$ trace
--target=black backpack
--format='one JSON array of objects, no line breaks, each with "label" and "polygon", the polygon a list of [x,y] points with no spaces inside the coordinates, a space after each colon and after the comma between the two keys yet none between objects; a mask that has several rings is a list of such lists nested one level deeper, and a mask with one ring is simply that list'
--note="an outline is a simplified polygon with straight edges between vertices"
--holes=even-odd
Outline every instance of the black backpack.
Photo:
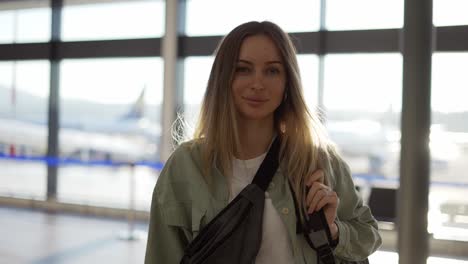
[{"label": "black backpack", "polygon": [[279,137],[276,137],[271,145],[268,153],[259,168],[251,184],[247,186],[212,220],[202,229],[197,237],[186,248],[180,264],[253,264],[258,253],[261,244],[263,219],[265,196],[265,192],[278,167],[278,157],[280,145]]}]

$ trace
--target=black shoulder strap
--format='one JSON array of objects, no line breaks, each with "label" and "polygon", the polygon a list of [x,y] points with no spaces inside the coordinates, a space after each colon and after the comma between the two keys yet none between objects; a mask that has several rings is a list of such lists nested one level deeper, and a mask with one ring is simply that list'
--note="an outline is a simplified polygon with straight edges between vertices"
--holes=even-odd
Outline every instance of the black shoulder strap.
[{"label": "black shoulder strap", "polygon": [[336,264],[334,257],[332,246],[332,240],[328,225],[324,214],[323,209],[317,212],[310,214],[305,214],[306,219],[304,224],[300,220],[301,214],[299,210],[301,210],[298,205],[293,188],[289,183],[291,193],[292,193],[295,208],[297,221],[296,224],[296,233],[303,233],[305,239],[311,248],[312,248],[316,251],[317,257],[323,264]]},{"label": "black shoulder strap", "polygon": [[279,159],[280,141],[279,136],[277,136],[272,143],[269,150],[267,154],[256,173],[252,183],[257,185],[265,192],[279,166]]}]

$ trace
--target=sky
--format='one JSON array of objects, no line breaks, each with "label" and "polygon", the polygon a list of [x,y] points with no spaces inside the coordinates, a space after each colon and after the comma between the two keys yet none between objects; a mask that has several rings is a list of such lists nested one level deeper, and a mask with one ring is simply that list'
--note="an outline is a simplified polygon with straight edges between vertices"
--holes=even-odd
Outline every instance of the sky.
[{"label": "sky", "polygon": [[[401,104],[402,74],[402,55],[396,54],[361,54],[329,55],[325,56],[325,103],[327,108],[363,110],[382,112],[391,107],[398,110]],[[143,87],[147,87],[147,98],[150,103],[161,103],[163,79],[163,61],[159,58],[63,60],[61,67],[61,94],[63,98],[85,99],[103,103],[129,103],[137,97]],[[313,31],[319,28],[319,0],[292,0],[287,2],[275,0],[250,0],[227,1],[191,0],[187,2],[187,35],[223,35],[236,25],[249,20],[270,20],[277,23],[289,32]],[[164,1],[134,1],[129,3],[89,5],[64,8],[62,37],[64,41],[98,39],[161,37],[164,31]],[[331,30],[340,30],[372,28],[397,28],[403,26],[403,0],[398,0],[328,0],[326,26]],[[447,112],[468,111],[464,98],[468,98],[468,78],[463,69],[468,69],[468,53],[438,53],[433,56],[432,106],[434,110]],[[15,35],[13,11],[0,11],[0,43],[10,43],[15,39],[19,42],[47,41],[50,34],[50,10],[46,8],[19,11],[17,15],[17,30]],[[45,61],[23,61],[16,64],[16,88],[43,97],[48,96],[49,78],[49,63]],[[186,59],[185,88],[185,103],[197,105],[202,99],[213,57],[190,57]],[[434,0],[434,24],[439,25],[468,24],[468,0]],[[316,105],[318,58],[314,55],[299,55],[299,60],[306,99],[310,106]],[[13,63],[0,61],[0,85],[12,86]],[[212,10],[227,10],[231,16],[223,12],[206,12],[208,7]],[[213,23],[222,19],[223,23]]]}]

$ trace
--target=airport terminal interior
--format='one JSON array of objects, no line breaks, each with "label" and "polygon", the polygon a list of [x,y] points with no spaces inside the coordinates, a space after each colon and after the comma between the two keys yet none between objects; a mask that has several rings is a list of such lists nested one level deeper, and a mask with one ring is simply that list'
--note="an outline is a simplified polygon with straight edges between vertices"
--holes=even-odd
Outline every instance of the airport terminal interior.
[{"label": "airport terminal interior", "polygon": [[[164,165],[176,145],[171,132],[177,120],[184,120],[187,139],[192,135],[213,62],[215,49],[224,35],[242,22],[267,20],[276,23],[291,35],[297,51],[305,101],[311,112],[320,114],[329,136],[350,168],[357,190],[378,221],[383,242],[381,248],[369,257],[370,263],[394,264],[398,263],[459,264],[468,262],[468,60],[468,1],[464,0],[274,0],[2,0],[0,8],[0,263],[144,263],[153,188]],[[420,139],[426,146],[422,152],[411,152]],[[423,234],[413,230],[416,226],[428,227]],[[426,42],[417,36],[429,36]]]}]

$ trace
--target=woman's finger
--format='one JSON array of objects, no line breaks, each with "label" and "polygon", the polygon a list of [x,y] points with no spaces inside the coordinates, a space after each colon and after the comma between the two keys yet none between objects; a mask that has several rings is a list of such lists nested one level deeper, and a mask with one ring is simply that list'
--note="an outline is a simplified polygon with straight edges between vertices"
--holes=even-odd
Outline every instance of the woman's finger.
[{"label": "woman's finger", "polygon": [[308,209],[308,213],[311,213],[317,211],[317,206],[319,202],[325,200],[323,199],[327,199],[327,191],[324,189],[319,189],[310,204]]},{"label": "woman's finger", "polygon": [[324,185],[319,182],[313,182],[306,196],[306,206],[307,204],[308,208],[311,203],[318,190],[324,187],[326,185]]},{"label": "woman's finger", "polygon": [[317,211],[321,209],[325,206],[329,205],[333,207],[333,208],[337,207],[338,199],[336,192],[330,191],[329,191],[326,196],[324,196],[321,200],[317,202],[316,208],[316,212]]},{"label": "woman's finger", "polygon": [[312,186],[309,192],[307,199],[308,211],[312,212],[315,211],[317,203],[325,196],[326,196],[329,190],[331,190],[327,186],[317,182],[315,182]]},{"label": "woman's finger", "polygon": [[323,170],[319,169],[315,171],[315,172],[308,176],[308,178],[306,180],[306,186],[310,186],[309,187],[315,182],[318,182],[323,183],[324,181],[324,174]]}]

